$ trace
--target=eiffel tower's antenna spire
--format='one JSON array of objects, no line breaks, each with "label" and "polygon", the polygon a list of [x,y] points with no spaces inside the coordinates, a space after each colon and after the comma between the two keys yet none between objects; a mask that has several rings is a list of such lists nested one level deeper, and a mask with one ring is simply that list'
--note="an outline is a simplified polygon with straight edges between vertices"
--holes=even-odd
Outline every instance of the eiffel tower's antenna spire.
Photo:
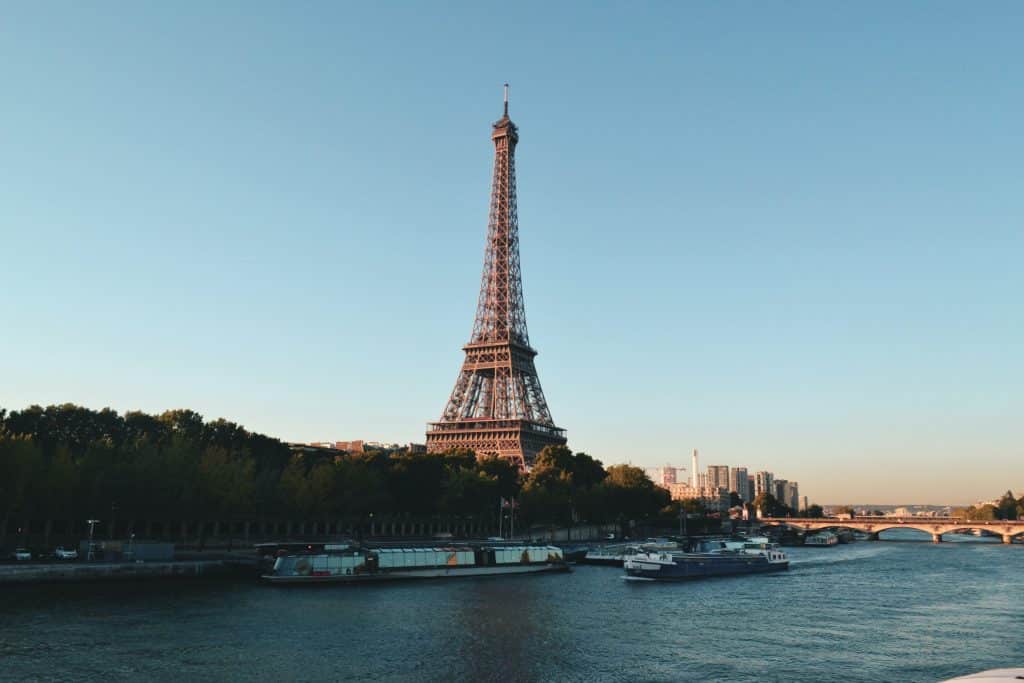
[{"label": "eiffel tower's antenna spire", "polygon": [[509,84],[505,82],[504,87],[504,116],[508,118],[508,106]]}]

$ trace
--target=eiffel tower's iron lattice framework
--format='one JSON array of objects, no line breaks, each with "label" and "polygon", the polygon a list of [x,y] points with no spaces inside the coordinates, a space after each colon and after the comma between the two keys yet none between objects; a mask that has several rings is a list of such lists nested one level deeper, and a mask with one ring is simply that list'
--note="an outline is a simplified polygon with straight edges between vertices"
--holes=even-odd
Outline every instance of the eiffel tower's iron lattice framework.
[{"label": "eiffel tower's iron lattice framework", "polygon": [[454,388],[439,422],[429,423],[426,436],[428,452],[441,452],[453,447],[471,448],[480,456],[494,455],[513,460],[522,468],[529,467],[538,452],[546,445],[566,444],[565,431],[555,426],[541,388],[534,362],[537,352],[530,346],[527,329],[520,268],[514,155],[519,131],[508,115],[508,88],[505,84],[504,116],[493,125],[492,139],[495,152],[487,241],[480,293],[471,339],[463,348],[466,355]]}]

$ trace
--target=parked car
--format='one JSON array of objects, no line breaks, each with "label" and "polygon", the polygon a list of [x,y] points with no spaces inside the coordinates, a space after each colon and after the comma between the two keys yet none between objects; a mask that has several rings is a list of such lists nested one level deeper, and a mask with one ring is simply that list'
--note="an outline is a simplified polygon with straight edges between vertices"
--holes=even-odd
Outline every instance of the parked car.
[{"label": "parked car", "polygon": [[32,555],[30,551],[26,549],[22,548],[18,548],[10,554],[10,559],[18,561],[28,561],[32,559]]},{"label": "parked car", "polygon": [[57,560],[71,560],[79,558],[77,550],[71,549],[66,549],[62,546],[58,546],[55,551],[54,555]]}]

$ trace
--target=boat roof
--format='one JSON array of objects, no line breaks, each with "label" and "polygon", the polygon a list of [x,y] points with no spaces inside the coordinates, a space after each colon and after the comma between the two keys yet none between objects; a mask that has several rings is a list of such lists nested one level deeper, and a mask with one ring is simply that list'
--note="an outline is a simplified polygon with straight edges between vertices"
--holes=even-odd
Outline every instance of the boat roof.
[{"label": "boat roof", "polygon": [[1017,681],[1024,678],[1024,668],[1006,668],[1004,669],[993,669],[966,675],[948,680],[942,683],[949,683],[953,681],[972,681],[976,683],[983,683],[987,682],[996,683],[1004,683],[1007,681]]}]

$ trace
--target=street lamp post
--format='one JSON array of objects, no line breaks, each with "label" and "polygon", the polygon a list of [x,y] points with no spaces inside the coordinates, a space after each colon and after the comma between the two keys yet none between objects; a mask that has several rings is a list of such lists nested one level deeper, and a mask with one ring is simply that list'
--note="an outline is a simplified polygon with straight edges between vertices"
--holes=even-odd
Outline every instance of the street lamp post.
[{"label": "street lamp post", "polygon": [[89,540],[87,554],[87,561],[92,561],[94,558],[94,545],[93,541],[94,535],[94,525],[101,520],[95,519],[89,519],[87,521],[89,525]]},{"label": "street lamp post", "polygon": [[498,514],[499,526],[498,535],[503,538],[504,532],[504,498],[499,496],[499,503],[498,508],[499,516]]}]

